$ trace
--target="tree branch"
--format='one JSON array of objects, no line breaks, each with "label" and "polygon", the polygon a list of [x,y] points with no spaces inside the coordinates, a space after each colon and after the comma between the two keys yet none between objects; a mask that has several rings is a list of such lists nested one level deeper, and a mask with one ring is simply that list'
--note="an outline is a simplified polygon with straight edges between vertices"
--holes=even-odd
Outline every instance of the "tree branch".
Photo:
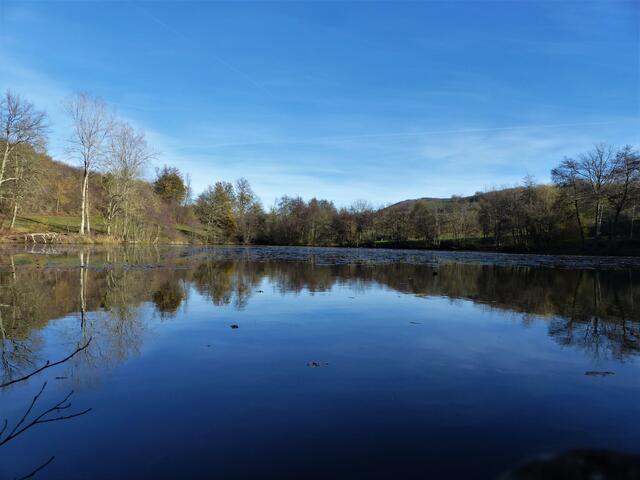
[{"label": "tree branch", "polygon": [[90,337],[84,346],[79,347],[73,352],[69,355],[63,359],[52,363],[48,360],[41,368],[37,369],[29,374],[17,379],[7,382],[3,384],[0,384],[0,388],[4,388],[15,383],[27,380],[29,378],[44,370],[63,363],[67,361],[73,357],[81,351],[85,350],[88,347],[92,340]]},{"label": "tree branch", "polygon": [[43,469],[52,462],[55,458],[55,456],[52,456],[51,458],[41,465],[34,470],[30,473],[20,478],[19,480],[26,480],[30,478],[33,478],[37,473]]},{"label": "tree branch", "polygon": [[45,389],[47,385],[45,381],[40,391],[34,397],[30,405],[23,416],[16,424],[9,434],[0,442],[0,447],[36,425],[74,418],[85,414],[91,411],[91,407],[85,410],[74,414],[66,415],[61,415],[50,418],[45,418],[47,415],[70,408],[72,405],[68,400],[74,394],[73,390],[62,400],[51,407],[44,411],[27,424],[20,428],[22,426]]}]

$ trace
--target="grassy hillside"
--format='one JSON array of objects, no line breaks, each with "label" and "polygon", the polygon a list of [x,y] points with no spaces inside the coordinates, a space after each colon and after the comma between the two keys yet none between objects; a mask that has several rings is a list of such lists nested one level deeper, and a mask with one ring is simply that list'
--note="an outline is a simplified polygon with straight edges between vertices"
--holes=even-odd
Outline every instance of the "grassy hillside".
[{"label": "grassy hillside", "polygon": [[[25,215],[17,217],[14,229],[10,231],[6,228],[8,222],[5,221],[5,235],[12,235],[30,233],[55,232],[62,234],[75,234],[79,231],[80,217],[72,215]],[[205,233],[204,229],[184,224],[176,224],[173,234],[168,235],[161,235],[160,240],[164,242],[189,243],[197,243],[203,241],[205,237]],[[106,235],[106,229],[103,218],[97,215],[91,217],[91,223],[92,233],[100,235]]]},{"label": "grassy hillside", "polygon": [[[64,215],[57,216],[53,215],[26,215],[24,216],[18,216],[16,220],[15,229],[15,233],[43,232],[47,231],[61,233],[77,233],[80,223],[80,216]],[[97,233],[106,233],[102,217],[97,216],[91,218],[91,228]]]}]

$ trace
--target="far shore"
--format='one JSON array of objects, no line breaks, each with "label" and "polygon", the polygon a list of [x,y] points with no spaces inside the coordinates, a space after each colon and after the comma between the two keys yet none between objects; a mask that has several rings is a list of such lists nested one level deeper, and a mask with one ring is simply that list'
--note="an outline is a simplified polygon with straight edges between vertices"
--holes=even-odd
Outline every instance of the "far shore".
[{"label": "far shore", "polygon": [[365,244],[357,246],[347,245],[274,245],[261,243],[245,244],[226,242],[209,242],[199,238],[169,239],[160,237],[150,241],[128,241],[101,233],[81,235],[77,233],[65,233],[47,231],[43,232],[0,233],[0,245],[98,245],[105,246],[114,245],[177,246],[199,245],[204,246],[282,246],[305,247],[326,247],[352,249],[371,248],[376,249],[460,252],[499,253],[563,256],[569,255],[580,256],[640,257],[640,243],[618,242],[614,245],[605,240],[589,242],[584,250],[578,245],[570,244],[554,246],[544,249],[519,249],[512,246],[501,246],[497,248],[493,244],[474,241],[456,243],[443,241],[439,246],[426,245],[418,240],[412,240],[399,242],[379,241],[372,244]]}]

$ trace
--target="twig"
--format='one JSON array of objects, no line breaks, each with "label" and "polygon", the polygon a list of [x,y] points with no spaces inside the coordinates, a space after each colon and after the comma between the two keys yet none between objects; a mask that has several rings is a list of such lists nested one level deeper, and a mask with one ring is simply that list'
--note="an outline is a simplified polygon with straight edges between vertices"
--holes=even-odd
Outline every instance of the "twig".
[{"label": "twig", "polygon": [[47,386],[47,382],[45,382],[40,390],[34,397],[30,405],[25,413],[22,417],[16,424],[9,434],[2,440],[0,440],[0,447],[13,439],[35,425],[74,418],[85,414],[92,410],[91,408],[85,410],[71,415],[61,415],[51,418],[44,418],[49,414],[67,409],[71,407],[71,403],[67,402],[74,392],[72,391],[62,400],[53,406],[43,412],[27,424],[21,428],[21,427],[33,409],[33,408]]},{"label": "twig", "polygon": [[81,347],[79,347],[73,352],[69,355],[63,359],[52,363],[48,361],[40,368],[35,370],[29,374],[17,379],[8,382],[3,384],[0,384],[0,388],[4,388],[15,383],[27,380],[29,378],[46,369],[63,363],[67,361],[73,357],[81,351],[85,350],[91,342],[92,338],[89,338],[86,344]]},{"label": "twig", "polygon": [[40,471],[52,462],[55,458],[55,456],[52,456],[51,458],[27,475],[22,477],[21,476],[19,480],[25,480],[31,478],[32,478]]},{"label": "twig", "polygon": [[48,382],[44,382],[41,389],[34,397],[30,405],[24,415],[11,431],[8,436],[4,441],[0,442],[0,446],[8,441],[12,438],[16,436],[15,433],[20,426],[26,419],[26,418],[32,410],[36,402],[43,392]]}]

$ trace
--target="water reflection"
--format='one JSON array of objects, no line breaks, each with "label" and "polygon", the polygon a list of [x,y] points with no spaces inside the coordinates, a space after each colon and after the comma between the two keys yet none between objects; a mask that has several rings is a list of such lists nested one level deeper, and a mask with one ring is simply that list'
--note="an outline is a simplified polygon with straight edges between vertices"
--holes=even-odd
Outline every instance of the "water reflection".
[{"label": "water reflection", "polygon": [[152,301],[163,319],[175,317],[176,313],[186,297],[186,292],[184,283],[176,278],[172,278],[167,280],[159,286],[157,290],[152,293]]},{"label": "water reflection", "polygon": [[[549,435],[559,438],[555,451],[581,445],[579,438],[616,439],[616,450],[640,444],[630,428],[616,426],[620,397],[637,394],[639,386],[629,384],[640,348],[640,269],[553,268],[514,263],[341,261],[333,251],[316,250],[302,260],[297,252],[272,255],[273,250],[130,249],[60,249],[38,253],[0,252],[0,384],[12,381],[84,344],[88,345],[49,375],[32,377],[31,391],[11,387],[0,392],[8,417],[19,419],[44,381],[49,381],[47,402],[54,404],[74,387],[80,394],[77,413],[94,406],[93,412],[50,437],[70,440],[88,428],[104,435],[75,447],[92,451],[126,433],[138,438],[112,450],[124,465],[136,450],[142,459],[158,450],[154,473],[160,476],[171,466],[168,440],[150,426],[162,424],[165,432],[186,439],[178,448],[180,466],[196,477],[204,477],[200,458],[215,457],[216,465],[231,469],[278,463],[287,478],[291,458],[333,458],[341,467],[358,448],[366,461],[386,455],[385,472],[423,467],[427,457],[445,474],[460,451],[480,450],[468,467],[493,462],[475,475],[480,479],[505,470],[532,453],[545,453]],[[55,453],[47,442],[34,448],[26,442],[0,454],[24,456],[16,472],[29,471]],[[226,460],[258,437],[267,447],[252,446],[262,460],[232,464]],[[93,468],[76,449],[64,457],[78,468]],[[58,460],[45,469],[56,478],[68,478]],[[283,429],[289,429],[291,440],[274,445],[271,439]],[[133,461],[131,476],[143,476],[147,465]],[[106,479],[119,462],[101,463]],[[345,443],[336,442],[336,434],[322,429],[333,424]],[[497,451],[504,452],[509,461],[501,464]],[[205,434],[214,446],[201,446]],[[42,440],[33,430],[28,437]]]},{"label": "water reflection", "polygon": [[451,301],[468,300],[483,308],[518,313],[521,322],[527,323],[532,316],[545,318],[550,336],[561,345],[583,349],[593,356],[624,360],[640,352],[640,314],[637,300],[640,296],[640,273],[636,270],[577,270],[519,266],[476,265],[451,263],[437,266],[410,264],[336,265],[289,261],[246,261],[240,254],[238,259],[220,258],[210,255],[163,254],[159,250],[137,249],[119,249],[100,252],[82,251],[27,258],[23,255],[5,255],[2,259],[5,268],[0,272],[0,356],[2,381],[7,381],[39,362],[42,343],[39,333],[51,320],[70,315],[78,315],[80,337],[69,341],[86,341],[90,336],[96,340],[83,357],[84,363],[100,366],[120,361],[140,351],[146,324],[138,309],[148,301],[154,306],[161,319],[172,319],[186,300],[191,286],[215,305],[231,305],[242,310],[250,301],[264,278],[277,293],[328,292],[338,283],[361,292],[379,285],[401,293],[429,297],[448,297]]},{"label": "water reflection", "polygon": [[[28,405],[24,407],[24,412],[20,417],[11,421],[5,417],[0,424],[0,448],[17,439],[35,427],[43,425],[72,419],[83,416],[90,412],[92,408],[87,408],[83,410],[74,412],[70,410],[73,406],[71,398],[74,393],[73,389],[61,399],[47,408],[41,407],[41,398],[49,382],[44,381],[41,387]],[[77,347],[74,351],[64,358],[53,362],[49,361],[37,368],[33,368],[30,372],[21,377],[16,378],[0,384],[1,391],[25,382],[48,369],[64,364],[89,347],[91,338],[83,345]],[[32,478],[54,461],[55,456],[50,456],[47,460],[35,467],[30,472],[19,477],[23,479]]]}]

